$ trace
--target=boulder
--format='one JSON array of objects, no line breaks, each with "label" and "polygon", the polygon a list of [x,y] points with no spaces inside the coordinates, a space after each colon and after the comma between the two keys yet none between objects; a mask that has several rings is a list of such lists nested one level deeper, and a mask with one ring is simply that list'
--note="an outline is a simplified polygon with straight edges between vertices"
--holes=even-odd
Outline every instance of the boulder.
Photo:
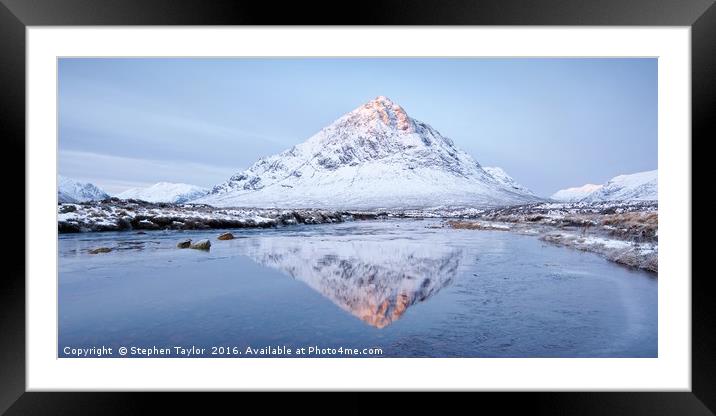
[{"label": "boulder", "polygon": [[79,224],[73,222],[59,221],[58,222],[58,232],[61,233],[78,233],[82,230]]},{"label": "boulder", "polygon": [[136,216],[131,220],[131,224],[134,229],[139,230],[156,230],[160,228],[159,226],[147,218],[145,217]]},{"label": "boulder", "polygon": [[204,239],[198,241],[194,243],[191,243],[189,247],[193,249],[205,250],[209,250],[211,245],[210,241],[208,239]]},{"label": "boulder", "polygon": [[191,240],[189,239],[185,239],[187,240],[183,240],[177,243],[177,248],[182,248],[180,249],[189,248],[191,245]]},{"label": "boulder", "polygon": [[119,230],[128,230],[132,229],[131,222],[131,217],[126,216],[120,218],[116,220],[116,225]]},{"label": "boulder", "polygon": [[112,249],[107,247],[101,247],[94,249],[90,249],[89,252],[90,254],[94,254],[107,253],[112,251]]},{"label": "boulder", "polygon": [[60,209],[59,207],[59,212],[62,213],[66,213],[75,212],[77,211],[77,207],[74,205],[61,205]]},{"label": "boulder", "polygon": [[233,234],[229,232],[227,232],[218,236],[218,240],[231,240],[235,238]]}]

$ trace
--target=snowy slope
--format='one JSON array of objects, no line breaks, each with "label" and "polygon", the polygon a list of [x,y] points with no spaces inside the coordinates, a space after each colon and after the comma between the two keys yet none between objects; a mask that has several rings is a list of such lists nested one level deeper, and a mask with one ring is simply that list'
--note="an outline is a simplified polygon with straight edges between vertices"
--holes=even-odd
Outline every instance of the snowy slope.
[{"label": "snowy slope", "polygon": [[69,178],[59,175],[58,176],[58,202],[63,203],[77,203],[82,202],[102,200],[110,197],[108,194],[94,184],[79,182]]},{"label": "snowy slope", "polygon": [[586,184],[579,187],[575,187],[563,189],[558,191],[551,196],[550,198],[558,201],[569,202],[575,202],[580,200],[584,198],[590,194],[602,188],[604,185]]},{"label": "snowy slope", "polygon": [[159,202],[182,203],[204,196],[209,190],[193,185],[181,183],[176,183],[160,182],[146,188],[133,188],[116,195],[119,199],[136,199],[151,202]]},{"label": "snowy slope", "polygon": [[616,176],[609,181],[600,189],[588,195],[581,201],[588,202],[611,201],[641,201],[658,200],[658,170],[653,170],[633,174]]},{"label": "snowy slope", "polygon": [[384,97],[378,97],[343,116],[304,142],[279,154],[263,158],[248,169],[233,176],[227,181],[213,188],[207,196],[195,201],[218,206],[270,207],[364,208],[398,208],[448,206],[489,206],[525,203],[539,200],[533,195],[505,186],[486,172],[466,153],[455,147],[453,142],[428,125],[409,117],[401,107]]},{"label": "snowy slope", "polygon": [[482,168],[505,187],[512,190],[529,195],[535,195],[531,190],[524,186],[518,183],[500,167],[484,167]]}]

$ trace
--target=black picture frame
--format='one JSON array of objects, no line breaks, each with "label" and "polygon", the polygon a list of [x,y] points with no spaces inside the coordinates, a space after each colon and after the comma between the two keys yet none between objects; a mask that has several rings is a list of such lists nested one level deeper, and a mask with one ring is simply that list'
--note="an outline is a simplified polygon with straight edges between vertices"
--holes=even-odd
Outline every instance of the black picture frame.
[{"label": "black picture frame", "polygon": [[[255,1],[145,0],[0,0],[0,128],[5,161],[2,166],[10,195],[25,195],[25,184],[18,177],[25,167],[25,126],[25,47],[27,26],[106,25],[531,25],[691,26],[692,88],[692,144],[712,138],[713,113],[716,106],[716,11],[713,0],[545,0],[535,1],[501,0],[477,1],[465,0],[431,1],[390,0],[344,7],[325,1],[272,3]],[[710,415],[716,408],[716,338],[714,301],[708,288],[709,276],[692,279],[692,390],[688,392],[636,392],[524,393],[516,400],[502,393],[479,393],[480,409],[496,403],[502,411],[528,409],[532,412],[555,414],[647,414]],[[9,267],[1,280],[0,303],[0,411],[10,415],[41,414],[133,414],[144,408],[149,395],[137,393],[47,393],[25,392],[25,257],[18,256],[20,235],[25,249],[25,230],[18,220],[21,209],[25,225],[33,219],[26,216],[24,199],[4,208],[7,224],[14,228],[1,242]],[[184,408],[198,399],[205,414],[209,403],[220,405],[218,399],[177,394],[165,395],[161,398]],[[669,276],[686,280],[692,276]]]}]

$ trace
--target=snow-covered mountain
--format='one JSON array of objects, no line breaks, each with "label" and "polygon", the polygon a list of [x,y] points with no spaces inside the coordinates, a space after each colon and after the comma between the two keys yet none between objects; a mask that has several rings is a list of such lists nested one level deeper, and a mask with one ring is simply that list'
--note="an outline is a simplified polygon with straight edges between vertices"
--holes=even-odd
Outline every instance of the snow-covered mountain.
[{"label": "snow-covered mountain", "polygon": [[637,201],[658,200],[658,170],[653,170],[633,174],[616,176],[607,182],[603,187],[587,196],[582,200],[585,202],[614,201]]},{"label": "snow-covered mountain", "polygon": [[658,200],[658,170],[648,171],[625,175],[620,175],[613,178],[603,185],[596,185],[588,184],[581,187],[564,189],[557,192],[550,197],[553,199],[568,202],[594,202],[617,201],[654,201]]},{"label": "snow-covered mountain", "polygon": [[92,183],[84,183],[59,175],[58,176],[58,202],[63,203],[75,203],[91,201],[102,200],[110,197],[107,193]]},{"label": "snow-covered mountain", "polygon": [[121,199],[137,199],[155,203],[159,202],[180,203],[184,203],[201,197],[207,194],[208,189],[203,188],[193,185],[181,183],[176,183],[160,182],[145,188],[133,188],[120,193],[115,196]]},{"label": "snow-covered mountain", "polygon": [[584,198],[590,194],[602,188],[603,185],[590,184],[586,184],[579,187],[573,187],[560,190],[553,194],[550,198],[558,201],[569,202],[575,202],[580,200]]},{"label": "snow-covered mountain", "polygon": [[483,169],[504,186],[509,189],[513,189],[517,192],[523,193],[529,195],[536,196],[531,190],[517,182],[500,167],[483,167]]},{"label": "snow-covered mountain", "polygon": [[427,124],[411,118],[400,106],[381,96],[346,114],[305,141],[279,154],[260,159],[248,169],[233,176],[227,181],[213,188],[208,195],[195,201],[217,206],[268,207],[296,208],[301,207],[332,208],[402,208],[449,206],[493,206],[525,203],[540,200],[534,196],[513,187],[508,187],[488,173],[469,155],[455,146],[452,141]]}]

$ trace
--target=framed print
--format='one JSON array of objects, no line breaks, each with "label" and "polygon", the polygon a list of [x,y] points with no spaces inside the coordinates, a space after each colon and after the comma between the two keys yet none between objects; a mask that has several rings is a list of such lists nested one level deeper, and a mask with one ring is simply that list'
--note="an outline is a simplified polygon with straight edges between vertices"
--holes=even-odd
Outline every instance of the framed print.
[{"label": "framed print", "polygon": [[[388,2],[379,14],[366,9],[324,17],[290,6],[271,16],[257,4],[109,4],[100,9],[73,2],[2,2],[3,116],[7,154],[24,154],[24,166],[8,170],[8,205],[24,204],[24,227],[6,240],[8,251],[20,245],[17,236],[24,232],[25,257],[7,277],[3,293],[2,408],[10,414],[84,412],[89,391],[95,407],[125,413],[134,409],[124,397],[143,391],[470,391],[501,404],[500,392],[523,394],[532,410],[623,411],[654,414],[709,414],[714,407],[713,308],[703,279],[692,277],[692,137],[707,136],[714,99],[713,53],[716,12],[710,2],[668,2],[660,5],[580,2],[411,4]],[[9,174],[25,168],[24,188]]]}]

